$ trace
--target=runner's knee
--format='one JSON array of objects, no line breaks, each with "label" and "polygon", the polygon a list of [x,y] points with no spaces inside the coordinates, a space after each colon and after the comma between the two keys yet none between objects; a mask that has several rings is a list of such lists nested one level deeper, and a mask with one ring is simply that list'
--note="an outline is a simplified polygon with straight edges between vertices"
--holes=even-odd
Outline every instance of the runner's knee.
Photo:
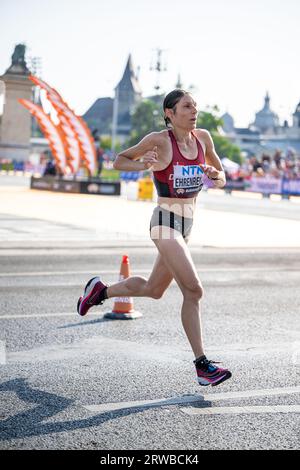
[{"label": "runner's knee", "polygon": [[203,288],[200,282],[196,281],[195,282],[190,284],[189,286],[185,286],[181,289],[184,297],[185,299],[189,299],[200,300],[203,296],[203,292],[204,294]]}]

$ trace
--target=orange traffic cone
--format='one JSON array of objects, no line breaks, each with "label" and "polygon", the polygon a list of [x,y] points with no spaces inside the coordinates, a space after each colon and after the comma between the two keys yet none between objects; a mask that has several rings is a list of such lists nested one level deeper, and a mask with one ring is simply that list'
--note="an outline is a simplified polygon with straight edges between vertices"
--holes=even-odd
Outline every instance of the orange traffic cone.
[{"label": "orange traffic cone", "polygon": [[[104,318],[127,320],[128,319],[135,319],[141,317],[142,313],[134,310],[133,300],[132,297],[119,297],[115,298],[113,310],[104,314]],[[120,271],[119,282],[130,277],[130,268],[129,259],[128,255],[123,255]]]}]

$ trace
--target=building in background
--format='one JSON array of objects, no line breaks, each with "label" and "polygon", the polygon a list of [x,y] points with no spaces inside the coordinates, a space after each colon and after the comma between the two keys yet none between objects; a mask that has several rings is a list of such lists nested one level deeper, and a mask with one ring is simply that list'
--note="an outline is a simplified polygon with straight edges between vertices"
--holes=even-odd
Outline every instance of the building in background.
[{"label": "building in background", "polygon": [[136,74],[134,70],[131,54],[130,54],[122,77],[115,89],[115,98],[106,97],[97,99],[82,117],[87,123],[92,132],[97,131],[98,135],[110,135],[113,133],[114,109],[117,114],[115,118],[116,127],[115,132],[117,139],[122,143],[129,137],[131,130],[131,116],[136,106],[142,99],[142,91]]},{"label": "building in background", "polygon": [[[0,118],[0,158],[23,160],[36,153],[37,158],[40,153],[48,149],[48,142],[42,135],[35,121],[32,125],[32,117],[18,102],[18,98],[32,99],[32,84],[28,78],[30,71],[25,60],[25,46],[19,43],[15,48],[10,66],[0,78],[0,93],[4,99],[2,114]],[[291,150],[300,155],[300,102],[298,103],[292,116],[292,122],[290,126],[287,121],[280,125],[278,115],[271,109],[269,93],[266,93],[263,107],[255,115],[254,121],[245,128],[236,127],[232,116],[227,112],[222,116],[224,135],[233,143],[240,147],[244,155],[255,155],[260,156],[264,153],[270,153],[278,150],[286,153]],[[98,98],[82,117],[88,125],[94,136],[112,136],[114,141],[118,140],[122,145],[130,135],[132,128],[131,118],[135,108],[143,98],[138,76],[134,69],[131,54],[127,60],[123,75],[115,88],[115,98],[109,97]],[[164,97],[157,88],[157,93],[146,98],[161,106]],[[178,76],[176,87],[182,88],[180,76]],[[35,101],[41,105],[38,94]],[[32,74],[36,71],[32,69]]]},{"label": "building in background", "polygon": [[233,118],[227,111],[222,117],[224,134],[247,155],[255,155],[260,156],[265,153],[274,152],[278,150],[284,152],[293,151],[300,155],[300,102],[296,107],[295,111],[293,114],[292,126],[289,126],[287,121],[280,125],[278,115],[270,108],[270,97],[267,92],[264,101],[264,105],[262,109],[255,114],[254,122],[250,124],[247,128],[241,128],[235,127]]}]

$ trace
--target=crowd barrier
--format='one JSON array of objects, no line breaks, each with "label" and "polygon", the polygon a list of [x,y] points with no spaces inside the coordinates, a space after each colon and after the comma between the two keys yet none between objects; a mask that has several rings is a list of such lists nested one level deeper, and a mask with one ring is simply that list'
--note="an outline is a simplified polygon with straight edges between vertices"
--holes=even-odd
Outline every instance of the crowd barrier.
[{"label": "crowd barrier", "polygon": [[50,191],[72,193],[88,194],[99,195],[115,195],[119,196],[121,193],[121,186],[120,182],[107,182],[99,180],[92,179],[82,180],[70,180],[61,178],[51,177],[36,177],[32,176],[31,181],[30,188],[34,189]]},{"label": "crowd barrier", "polygon": [[285,197],[294,196],[300,196],[300,178],[295,179],[268,177],[253,177],[248,180],[232,180],[228,179],[224,189],[227,193],[236,190],[245,191],[257,193],[261,193],[263,196],[268,197],[272,194],[276,194],[281,195]]},{"label": "crowd barrier", "polygon": [[[261,177],[252,176],[250,179],[242,179],[242,178],[235,180],[227,178],[227,182],[224,188],[225,192],[230,193],[233,191],[241,191],[259,193],[268,198],[271,194],[276,194],[280,195],[284,198],[288,198],[290,196],[300,196],[300,178],[290,179],[285,177],[277,178],[271,176]],[[43,173],[44,166],[40,165],[33,165],[28,162],[9,162],[1,163],[0,161],[0,171],[5,172],[19,172],[35,174],[36,173]],[[126,182],[137,181],[143,177],[143,172],[133,171],[135,172],[126,172],[120,171],[120,180]],[[209,189],[214,186],[211,182],[206,180],[205,183],[205,187]],[[83,185],[80,192],[84,191]],[[94,186],[95,192],[97,192],[95,187]]]}]

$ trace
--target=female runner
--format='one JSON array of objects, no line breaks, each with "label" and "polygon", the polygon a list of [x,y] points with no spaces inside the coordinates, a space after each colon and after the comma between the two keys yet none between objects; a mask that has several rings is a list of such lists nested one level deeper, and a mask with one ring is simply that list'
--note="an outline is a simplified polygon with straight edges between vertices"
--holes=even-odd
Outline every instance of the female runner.
[{"label": "female runner", "polygon": [[190,93],[176,88],[166,96],[163,103],[164,117],[167,129],[159,132],[153,132],[147,135],[136,145],[118,154],[114,163],[114,168],[123,171],[131,171],[152,170],[158,195],[157,206],[154,210],[150,223],[150,235],[159,252],[149,279],[137,276],[133,276],[110,286],[102,282],[98,276],[90,279],[85,288],[84,294],[78,300],[77,310],[80,315],[85,315],[92,306],[101,304],[109,297],[148,297],[160,299],[174,278],[181,291],[183,299],[181,314],[182,324],[194,354],[198,384],[216,386],[231,377],[231,371],[217,367],[215,362],[207,359],[204,352],[201,329],[200,302],[203,295],[203,288],[187,245],[192,228],[196,199],[203,186],[203,173],[214,182],[214,187],[223,188],[226,182],[221,162],[216,152],[209,132],[202,129],[196,129],[197,113],[197,106]]}]

